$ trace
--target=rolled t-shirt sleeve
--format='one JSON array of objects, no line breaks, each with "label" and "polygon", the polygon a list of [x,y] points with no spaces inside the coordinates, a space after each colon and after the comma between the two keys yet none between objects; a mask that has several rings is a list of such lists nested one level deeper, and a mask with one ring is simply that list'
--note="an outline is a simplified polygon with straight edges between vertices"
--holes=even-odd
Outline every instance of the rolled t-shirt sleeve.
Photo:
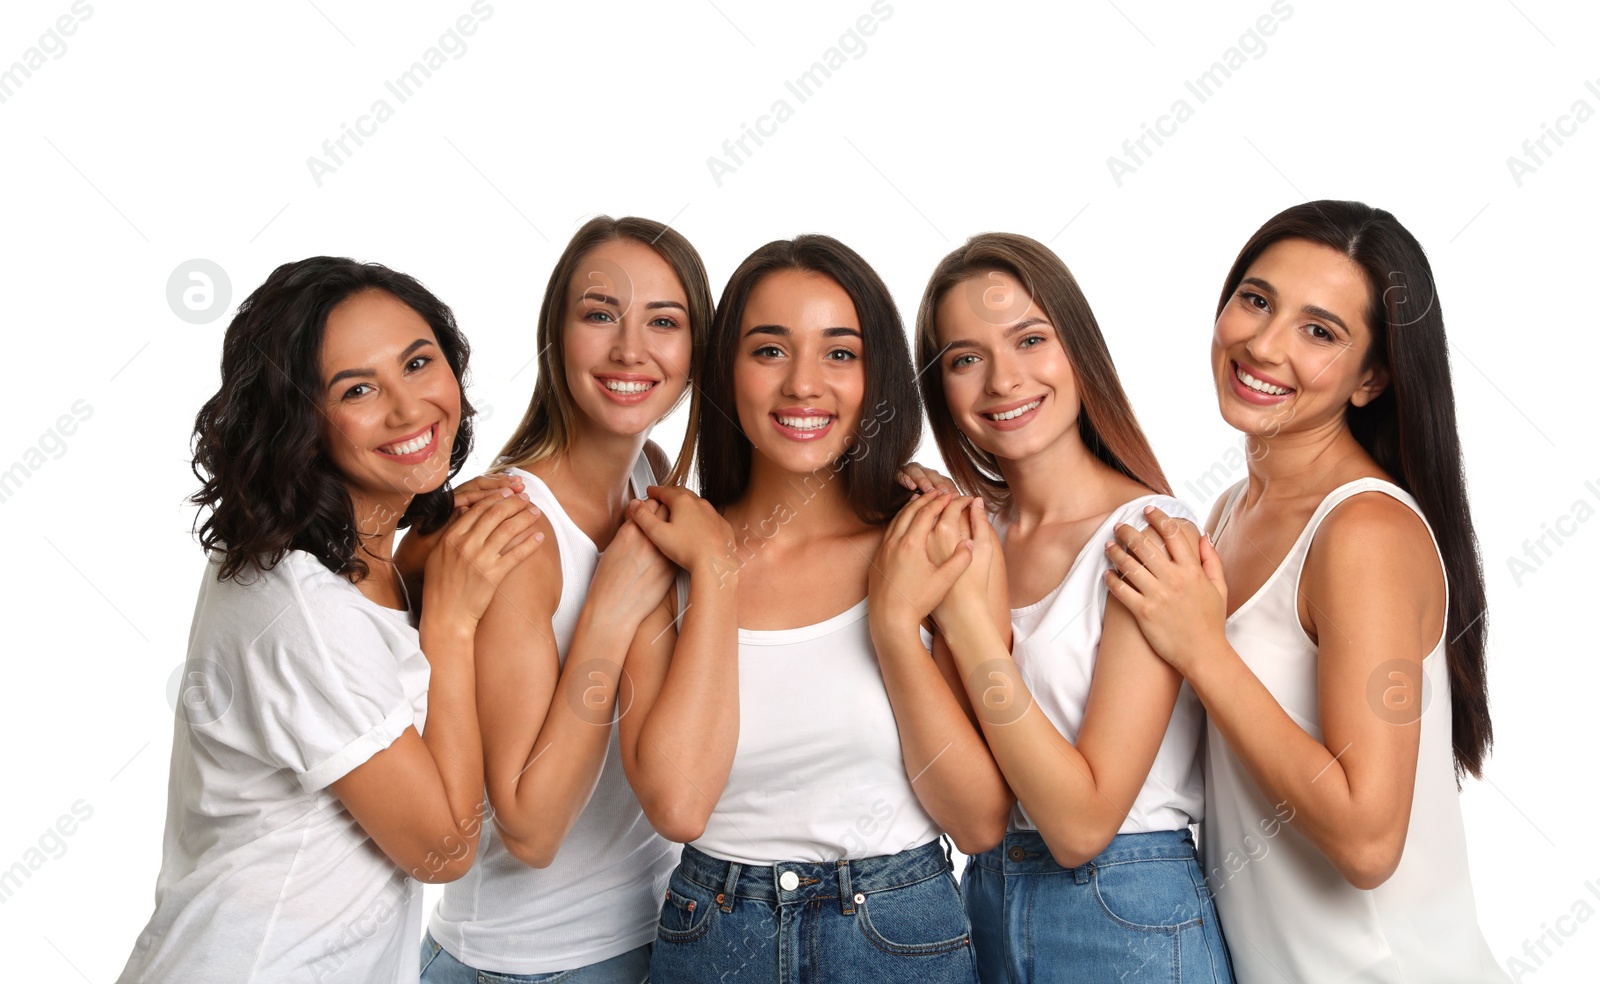
[{"label": "rolled t-shirt sleeve", "polygon": [[400,678],[401,653],[375,620],[389,617],[348,586],[313,574],[283,580],[282,589],[260,598],[278,608],[265,630],[237,655],[237,664],[226,671],[236,678],[231,710],[212,723],[195,725],[196,730],[292,773],[303,790],[310,793],[333,783],[394,742],[415,719],[416,709]]}]

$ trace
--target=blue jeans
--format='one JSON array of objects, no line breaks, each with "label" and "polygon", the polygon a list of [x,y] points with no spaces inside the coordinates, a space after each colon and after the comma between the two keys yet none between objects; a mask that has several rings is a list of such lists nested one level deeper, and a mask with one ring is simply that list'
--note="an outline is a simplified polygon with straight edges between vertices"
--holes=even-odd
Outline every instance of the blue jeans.
[{"label": "blue jeans", "polygon": [[533,974],[503,974],[474,969],[456,959],[429,934],[425,934],[421,948],[422,984],[641,984],[648,981],[651,945],[647,944],[599,963],[558,972]]},{"label": "blue jeans", "polygon": [[1233,976],[1211,895],[1205,883],[1188,829],[1119,835],[1091,862],[1071,869],[1059,866],[1036,831],[1009,832],[1001,845],[971,859],[962,879],[962,894],[971,923],[982,984],[1134,984],[1160,982],[1232,984]]},{"label": "blue jeans", "polygon": [[977,984],[969,927],[943,846],[937,841],[890,856],[826,863],[788,862],[770,866],[747,866],[714,858],[687,845],[669,883],[650,965],[653,980],[667,984],[784,984],[838,982]]}]

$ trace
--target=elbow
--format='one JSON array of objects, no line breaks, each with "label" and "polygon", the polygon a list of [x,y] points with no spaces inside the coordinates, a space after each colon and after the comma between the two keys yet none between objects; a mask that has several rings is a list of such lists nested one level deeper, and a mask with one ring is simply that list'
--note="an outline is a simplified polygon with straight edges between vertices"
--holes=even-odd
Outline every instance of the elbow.
[{"label": "elbow", "polygon": [[710,814],[698,804],[685,799],[665,797],[649,805],[642,804],[647,818],[656,831],[664,838],[675,843],[687,844],[699,839],[704,833]]},{"label": "elbow", "polygon": [[1384,884],[1398,868],[1403,854],[1404,836],[1403,830],[1400,837],[1376,837],[1367,839],[1363,842],[1350,845],[1336,857],[1329,858],[1341,875],[1355,888],[1366,891],[1374,890]]},{"label": "elbow", "polygon": [[1009,826],[1010,806],[1008,801],[1003,810],[990,812],[986,815],[958,825],[947,830],[957,850],[970,857],[993,849],[1002,843]]},{"label": "elbow", "polygon": [[501,830],[502,840],[511,856],[526,866],[537,869],[548,868],[554,861],[560,844],[547,844],[538,839],[516,839],[508,836]]},{"label": "elbow", "polygon": [[1105,831],[1088,829],[1079,825],[1063,830],[1047,832],[1041,829],[1040,834],[1056,863],[1064,868],[1076,868],[1089,863],[1101,854],[1109,845],[1116,833],[1115,829]]}]

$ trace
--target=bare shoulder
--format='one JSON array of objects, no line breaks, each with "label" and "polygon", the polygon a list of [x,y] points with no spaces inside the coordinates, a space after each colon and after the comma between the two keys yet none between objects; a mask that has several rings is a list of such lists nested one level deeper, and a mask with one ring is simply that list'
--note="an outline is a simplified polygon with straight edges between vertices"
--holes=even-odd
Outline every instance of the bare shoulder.
[{"label": "bare shoulder", "polygon": [[544,536],[542,544],[534,553],[506,574],[490,606],[489,613],[499,609],[531,617],[537,614],[547,618],[553,614],[559,602],[563,587],[563,581],[560,549],[549,518],[541,512],[535,523],[535,530]]},{"label": "bare shoulder", "polygon": [[1357,493],[1334,507],[1319,526],[1306,558],[1305,573],[1307,590],[1315,591],[1320,583],[1326,590],[1337,584],[1348,590],[1359,584],[1376,593],[1406,592],[1407,586],[1428,585],[1443,590],[1443,572],[1428,529],[1422,518],[1405,503],[1383,492]]}]

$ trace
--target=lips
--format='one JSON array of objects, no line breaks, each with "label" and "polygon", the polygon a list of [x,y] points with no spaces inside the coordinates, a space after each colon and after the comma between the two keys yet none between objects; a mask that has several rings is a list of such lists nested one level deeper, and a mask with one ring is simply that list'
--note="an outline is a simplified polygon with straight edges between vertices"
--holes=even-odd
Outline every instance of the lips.
[{"label": "lips", "polygon": [[1288,387],[1258,371],[1247,369],[1234,359],[1230,364],[1230,386],[1234,393],[1248,402],[1259,404],[1274,404],[1282,402],[1295,392],[1292,387]]},{"label": "lips", "polygon": [[799,441],[807,441],[819,439],[830,431],[838,418],[834,415],[818,408],[792,407],[780,409],[769,414],[779,433],[786,438]]},{"label": "lips", "polygon": [[985,422],[990,428],[1000,430],[1013,430],[1025,426],[1035,418],[1046,397],[1042,395],[1033,398],[993,407],[977,412],[977,416]]},{"label": "lips", "polygon": [[376,449],[376,453],[400,462],[415,463],[427,460],[432,454],[436,446],[439,424],[436,422],[411,435]]},{"label": "lips", "polygon": [[609,374],[594,377],[601,392],[612,401],[624,405],[633,405],[648,399],[654,389],[660,385],[661,380],[655,378],[633,374]]}]

